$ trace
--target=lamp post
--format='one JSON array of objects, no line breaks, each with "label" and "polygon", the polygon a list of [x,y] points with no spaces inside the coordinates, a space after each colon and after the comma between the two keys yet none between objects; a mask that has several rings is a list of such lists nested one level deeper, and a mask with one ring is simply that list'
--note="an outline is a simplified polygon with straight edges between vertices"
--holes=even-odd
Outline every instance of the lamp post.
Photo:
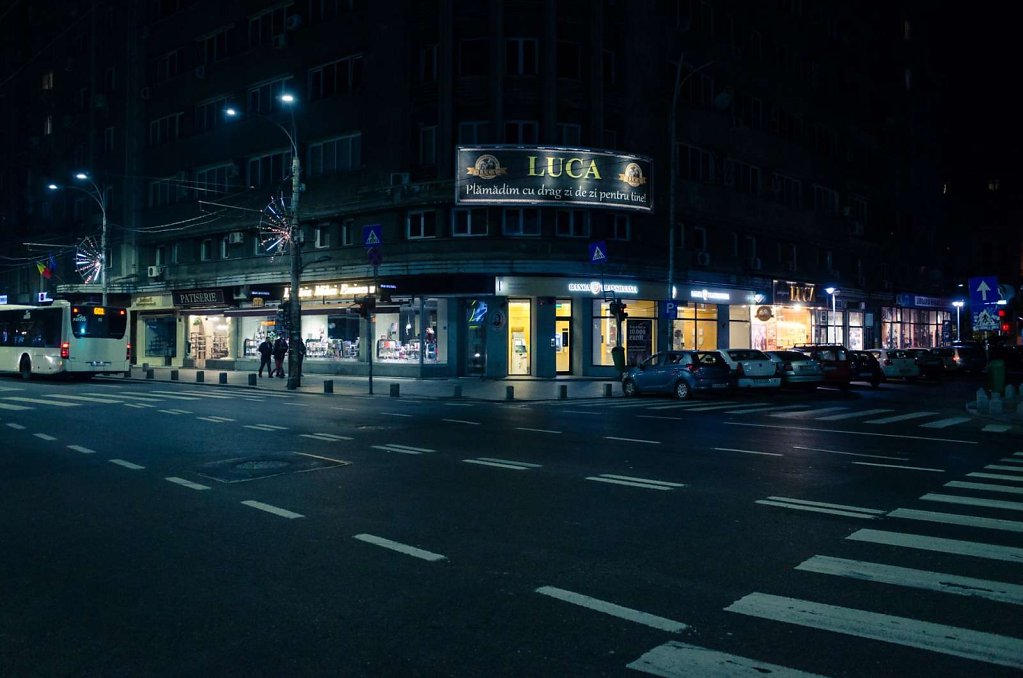
[{"label": "lamp post", "polygon": [[101,225],[100,259],[99,278],[102,295],[102,303],[105,307],[108,303],[108,293],[106,271],[108,261],[107,248],[107,218],[106,187],[100,188],[87,172],[78,172],[73,176],[77,180],[87,182],[88,188],[83,188],[75,185],[59,186],[55,184],[49,184],[48,189],[53,190],[58,190],[62,188],[67,188],[81,192],[87,195],[96,202],[100,209],[102,218]]},{"label": "lamp post", "polygon": [[956,310],[956,342],[961,341],[960,320],[960,309],[964,306],[965,302],[962,300],[954,300],[952,303]]},{"label": "lamp post", "polygon": [[836,310],[836,297],[839,292],[838,288],[828,287],[824,290],[831,296],[832,306],[831,317],[829,318],[829,322],[826,329],[827,331],[827,341],[831,344],[831,333],[830,329],[835,320]]},{"label": "lamp post", "polygon": [[[285,93],[278,97],[280,101],[288,107],[291,125],[290,130],[272,119],[265,118],[284,132],[290,143],[292,152],[291,175],[292,190],[290,206],[289,237],[291,247],[289,312],[290,326],[287,389],[293,390],[301,386],[301,366],[304,350],[297,348],[302,341],[300,293],[300,278],[302,267],[302,236],[299,219],[300,194],[304,189],[301,179],[301,167],[297,133],[293,105],[297,101],[293,95]],[[238,117],[238,111],[233,108],[227,108],[224,113],[230,117]]]}]

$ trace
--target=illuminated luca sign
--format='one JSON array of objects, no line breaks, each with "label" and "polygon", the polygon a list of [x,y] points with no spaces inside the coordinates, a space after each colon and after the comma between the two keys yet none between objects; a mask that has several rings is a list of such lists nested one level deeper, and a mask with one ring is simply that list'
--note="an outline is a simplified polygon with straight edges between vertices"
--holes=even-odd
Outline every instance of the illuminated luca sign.
[{"label": "illuminated luca sign", "polygon": [[578,205],[647,211],[652,211],[653,202],[651,183],[652,162],[650,158],[575,148],[506,146],[457,147],[455,203],[495,205],[521,204],[550,206]]}]

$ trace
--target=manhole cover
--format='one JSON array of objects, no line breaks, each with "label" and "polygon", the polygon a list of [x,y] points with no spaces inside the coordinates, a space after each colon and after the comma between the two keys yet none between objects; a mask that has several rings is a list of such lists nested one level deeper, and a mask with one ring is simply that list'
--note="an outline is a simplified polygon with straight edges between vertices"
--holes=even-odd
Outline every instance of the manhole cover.
[{"label": "manhole cover", "polygon": [[240,463],[235,465],[235,468],[239,470],[270,470],[282,468],[289,466],[291,464],[287,461],[275,460],[262,460],[258,461],[249,461]]},{"label": "manhole cover", "polygon": [[257,455],[246,457],[227,459],[206,463],[195,469],[199,476],[225,483],[234,483],[289,474],[332,468],[349,465],[351,462],[319,455],[296,452]]}]

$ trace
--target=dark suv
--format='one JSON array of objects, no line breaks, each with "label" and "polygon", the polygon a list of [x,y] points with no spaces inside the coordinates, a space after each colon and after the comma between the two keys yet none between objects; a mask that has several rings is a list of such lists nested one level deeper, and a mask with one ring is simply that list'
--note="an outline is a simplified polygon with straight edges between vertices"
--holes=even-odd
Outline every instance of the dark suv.
[{"label": "dark suv", "polygon": [[627,370],[622,376],[622,390],[627,397],[650,392],[670,393],[680,399],[689,399],[695,392],[716,390],[727,391],[731,385],[729,366],[717,351],[669,351],[655,354],[638,365]]},{"label": "dark suv", "polygon": [[849,387],[851,376],[851,372],[848,351],[844,346],[838,345],[817,344],[811,345],[797,345],[793,349],[805,354],[818,361],[822,367],[825,385],[830,385],[845,389]]}]

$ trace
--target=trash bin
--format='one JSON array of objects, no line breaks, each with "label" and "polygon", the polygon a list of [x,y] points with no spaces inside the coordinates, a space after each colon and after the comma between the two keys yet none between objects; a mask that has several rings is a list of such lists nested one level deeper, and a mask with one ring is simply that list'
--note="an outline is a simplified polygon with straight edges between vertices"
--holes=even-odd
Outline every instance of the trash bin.
[{"label": "trash bin", "polygon": [[620,372],[625,372],[625,363],[624,348],[620,346],[615,346],[611,351],[612,356],[615,368]]},{"label": "trash bin", "polygon": [[987,382],[986,387],[992,393],[1004,394],[1006,378],[1006,365],[1004,360],[1000,359],[996,359],[989,362],[987,368]]}]

